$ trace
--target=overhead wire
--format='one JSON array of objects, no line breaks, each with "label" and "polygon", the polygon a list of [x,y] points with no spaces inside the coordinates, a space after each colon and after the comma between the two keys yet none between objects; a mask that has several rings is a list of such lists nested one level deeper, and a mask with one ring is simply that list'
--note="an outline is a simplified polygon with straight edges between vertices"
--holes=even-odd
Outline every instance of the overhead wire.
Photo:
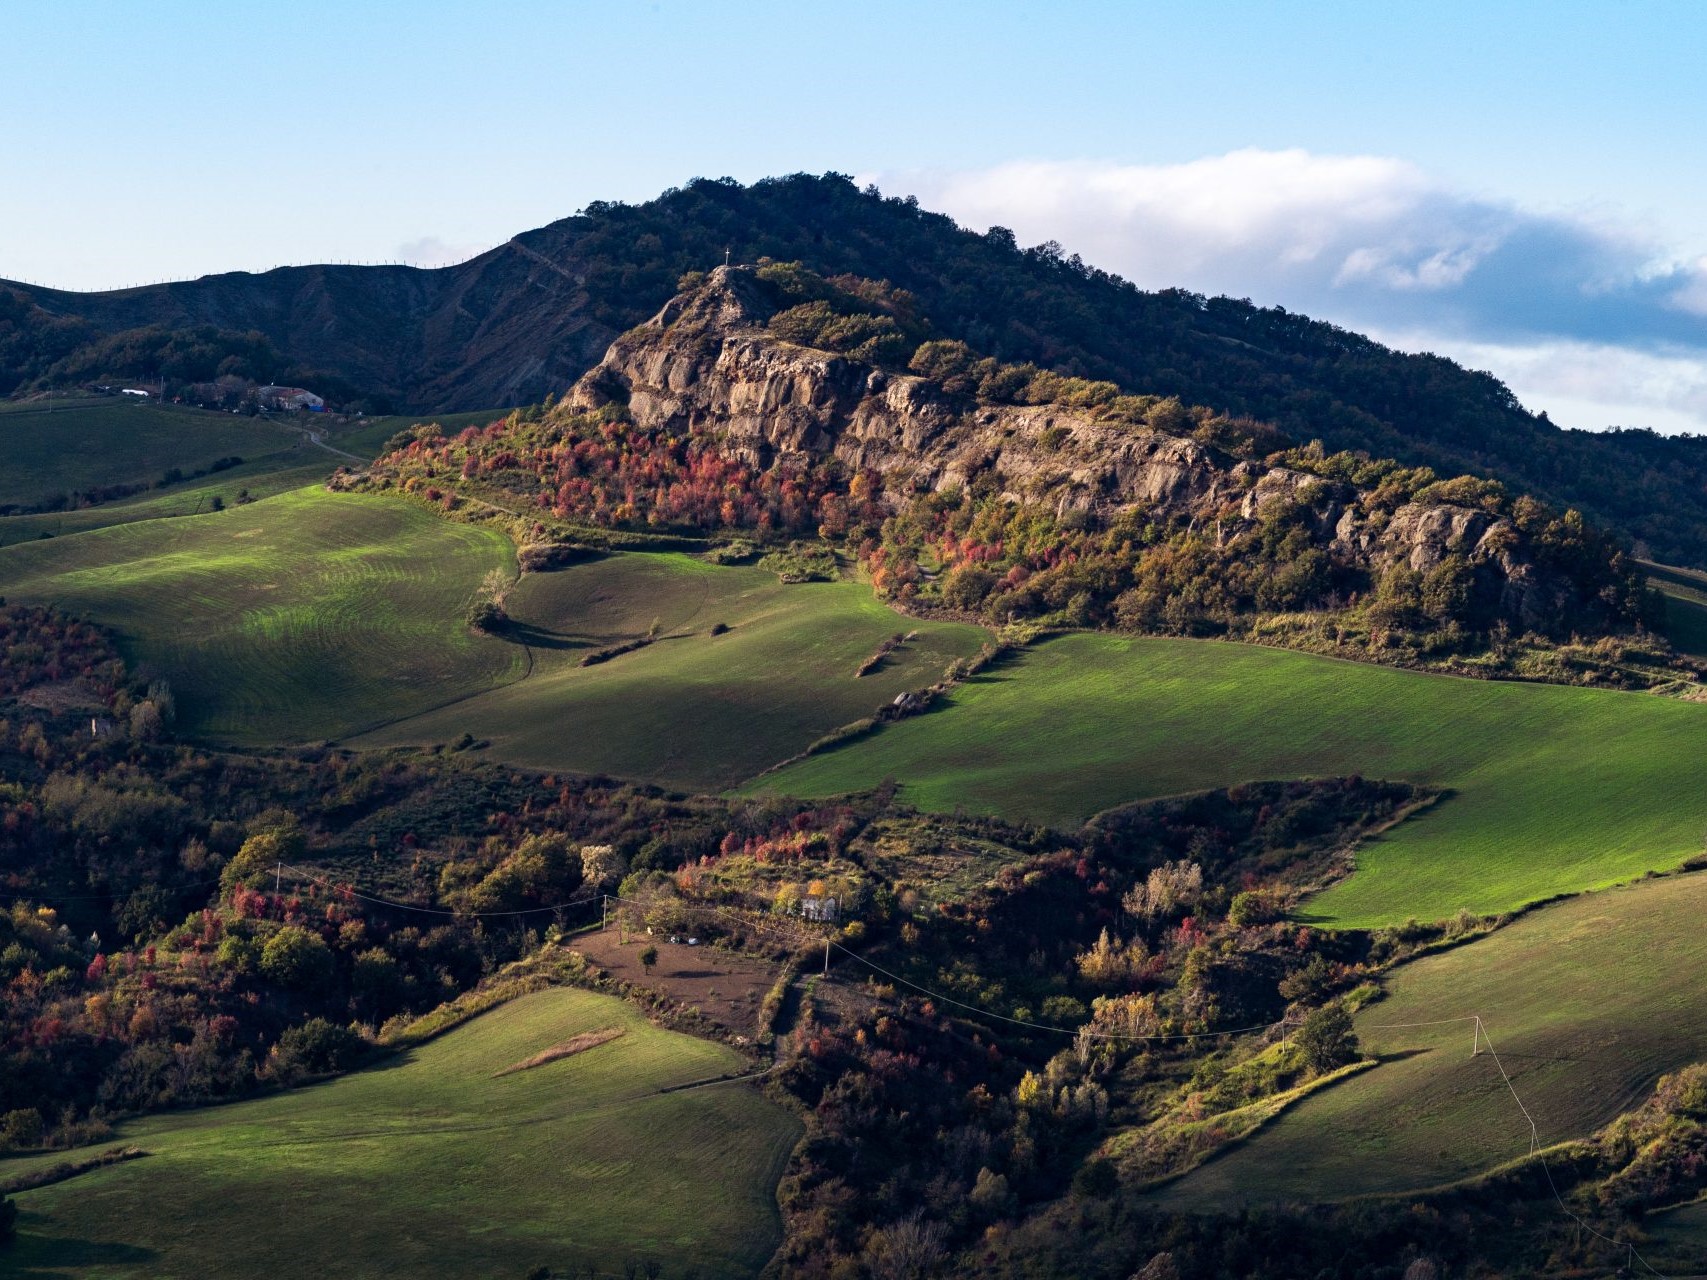
[{"label": "overhead wire", "polygon": [[1547,1181],[1551,1192],[1561,1211],[1582,1229],[1603,1242],[1628,1251],[1629,1257],[1637,1261],[1651,1274],[1665,1280],[1664,1274],[1656,1270],[1641,1254],[1630,1241],[1620,1241],[1598,1230],[1570,1208],[1559,1191],[1540,1145],[1538,1131],[1534,1120],[1515,1087],[1486,1031],[1485,1025],[1478,1014],[1475,1019],[1481,1041],[1485,1043],[1504,1083],[1531,1129],[1531,1154],[1537,1161]]},{"label": "overhead wire", "polygon": [[294,876],[297,880],[315,884],[333,893],[347,896],[371,903],[402,910],[442,917],[463,918],[508,918],[567,910],[573,907],[588,906],[598,901],[598,895],[574,898],[555,904],[501,911],[473,911],[427,907],[366,893],[347,885],[335,883],[303,869],[280,863],[279,869]]},{"label": "overhead wire", "polygon": [[[1653,1276],[1666,1280],[1665,1275],[1654,1268],[1630,1241],[1620,1241],[1596,1229],[1568,1206],[1558,1189],[1541,1147],[1537,1124],[1503,1064],[1479,1013],[1410,1022],[1366,1024],[1365,1030],[1412,1029],[1474,1023],[1476,1044],[1485,1044],[1505,1086],[1530,1129],[1530,1155],[1537,1160],[1559,1209],[1585,1232],[1616,1248],[1622,1248]],[[901,977],[827,937],[824,944],[877,973],[926,996],[991,1019],[1039,1031],[1120,1041],[1191,1040],[1251,1034],[1289,1026],[1291,1020],[1208,1032],[1150,1036],[1098,1033],[1035,1022],[995,1013]],[[696,909],[718,912],[719,908],[706,904],[696,904]],[[612,894],[617,901],[634,901]]]},{"label": "overhead wire", "polygon": [[[930,998],[982,1017],[1040,1032],[1121,1042],[1187,1041],[1253,1034],[1290,1026],[1290,1020],[1194,1033],[1148,1034],[1088,1031],[1000,1014],[904,978],[827,937],[824,945],[879,975]],[[1476,1044],[1485,1044],[1505,1086],[1530,1129],[1530,1155],[1536,1158],[1559,1209],[1585,1232],[1605,1243],[1624,1250],[1653,1276],[1666,1280],[1629,1241],[1620,1241],[1600,1231],[1568,1206],[1557,1186],[1540,1145],[1538,1127],[1502,1062],[1480,1015],[1472,1014],[1409,1022],[1365,1024],[1367,1030],[1418,1029],[1471,1022],[1475,1025]],[[635,905],[647,905],[619,894],[586,895],[547,906],[483,912],[426,907],[364,892],[346,884],[338,884],[294,865],[278,863],[276,870],[340,895],[399,910],[452,918],[511,918],[593,905],[602,899]],[[749,926],[766,924],[736,910],[698,902],[691,909],[730,916]],[[105,899],[115,895],[50,895],[58,901]],[[44,895],[0,895],[16,901],[40,899]],[[215,879],[175,887],[191,889],[221,882]]]},{"label": "overhead wire", "polygon": [[[1288,1020],[1198,1033],[1164,1034],[1148,1034],[1087,1031],[1083,1029],[1043,1023],[1003,1015],[924,986],[885,969],[832,939],[824,937],[823,944],[880,975],[938,1001],[964,1009],[983,1017],[1034,1030],[1076,1038],[1083,1034],[1095,1039],[1129,1042],[1164,1040],[1170,1041],[1193,1040],[1255,1033],[1289,1025]],[[713,904],[695,903],[693,909],[734,917],[748,924],[758,923],[739,912]],[[639,901],[614,894],[608,895],[612,900],[642,905]]]}]

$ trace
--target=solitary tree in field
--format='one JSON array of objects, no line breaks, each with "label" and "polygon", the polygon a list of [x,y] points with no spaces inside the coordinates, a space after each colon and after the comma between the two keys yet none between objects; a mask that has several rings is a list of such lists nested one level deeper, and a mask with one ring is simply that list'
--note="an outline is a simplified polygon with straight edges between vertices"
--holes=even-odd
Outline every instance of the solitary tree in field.
[{"label": "solitary tree in field", "polygon": [[1354,1062],[1360,1049],[1351,1017],[1338,1002],[1313,1011],[1307,1015],[1296,1037],[1296,1042],[1307,1065],[1319,1075]]},{"label": "solitary tree in field", "polygon": [[649,974],[659,958],[659,953],[656,946],[648,945],[640,954],[639,958],[645,970]]}]

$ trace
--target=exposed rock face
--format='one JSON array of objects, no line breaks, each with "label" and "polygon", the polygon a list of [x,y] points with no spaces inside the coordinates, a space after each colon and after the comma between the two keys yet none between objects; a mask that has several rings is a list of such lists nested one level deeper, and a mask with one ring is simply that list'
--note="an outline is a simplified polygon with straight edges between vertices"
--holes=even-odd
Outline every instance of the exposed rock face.
[{"label": "exposed rock face", "polygon": [[929,379],[886,371],[839,355],[780,342],[762,327],[771,311],[747,271],[720,267],[701,290],[675,299],[647,325],[617,339],[605,357],[570,393],[571,404],[590,409],[620,399],[638,423],[651,428],[715,429],[729,451],[759,466],[836,457],[852,469],[881,473],[891,490],[937,490],[966,485],[976,474],[992,468],[1011,498],[1103,513],[1141,505],[1162,515],[1210,513],[1242,498],[1262,471],[1250,464],[1228,465],[1193,441],[1141,427],[1101,422],[1083,411],[1055,406],[973,405],[945,393]]},{"label": "exposed rock face", "polygon": [[642,427],[710,431],[727,451],[759,467],[836,458],[850,469],[880,473],[890,495],[957,488],[990,471],[1005,497],[1102,520],[1133,509],[1164,521],[1189,521],[1229,539],[1259,521],[1277,505],[1299,507],[1318,544],[1339,561],[1379,573],[1396,564],[1425,575],[1455,554],[1473,566],[1478,594],[1525,628],[1544,629],[1573,592],[1569,584],[1543,575],[1524,553],[1524,540],[1510,521],[1472,507],[1410,503],[1389,514],[1366,511],[1354,490],[1290,468],[1233,458],[1195,440],[1061,406],[975,403],[949,394],[930,379],[885,370],[840,355],[783,342],[764,327],[774,310],[749,269],[716,269],[702,287],[674,299],[650,322],[620,337],[570,392],[568,403],[588,410],[619,401]]}]

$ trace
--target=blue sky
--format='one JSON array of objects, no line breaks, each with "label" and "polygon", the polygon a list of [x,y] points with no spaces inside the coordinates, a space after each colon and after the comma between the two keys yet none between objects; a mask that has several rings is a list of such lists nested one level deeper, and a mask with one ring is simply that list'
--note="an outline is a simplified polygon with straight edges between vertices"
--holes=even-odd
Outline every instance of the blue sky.
[{"label": "blue sky", "polygon": [[1505,376],[1527,403],[1568,425],[1707,430],[1707,172],[1696,139],[1707,120],[1707,5],[1696,3],[1143,3],[826,4],[588,3],[96,3],[63,0],[7,13],[8,72],[0,81],[0,275],[80,289],[299,261],[454,260],[601,198],[644,199],[691,177],[840,169],[982,226],[1001,221],[1028,243],[1050,238],[1149,287],[1178,284],[1319,314],[1413,349],[1434,349]]}]

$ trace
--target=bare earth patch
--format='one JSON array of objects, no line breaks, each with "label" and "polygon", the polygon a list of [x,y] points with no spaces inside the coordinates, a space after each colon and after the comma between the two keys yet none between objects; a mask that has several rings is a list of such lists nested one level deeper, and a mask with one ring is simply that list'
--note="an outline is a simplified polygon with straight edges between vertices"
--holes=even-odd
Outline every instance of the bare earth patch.
[{"label": "bare earth patch", "polygon": [[[739,1037],[757,1034],[762,1000],[783,969],[780,963],[710,946],[693,947],[642,933],[629,933],[623,942],[614,926],[605,931],[578,935],[568,944],[619,981],[653,991],[682,1006],[695,1008],[706,1018]],[[656,946],[659,960],[649,972],[638,959],[648,945]]]},{"label": "bare earth patch", "polygon": [[624,1029],[617,1027],[610,1027],[582,1033],[565,1042],[552,1046],[529,1058],[494,1073],[495,1078],[541,1066],[554,1061],[571,1056],[618,1038],[624,1034]]},{"label": "bare earth patch", "polygon": [[84,680],[74,679],[34,686],[20,693],[17,700],[21,705],[48,712],[61,714],[79,711],[105,711],[106,703],[99,693]]}]

